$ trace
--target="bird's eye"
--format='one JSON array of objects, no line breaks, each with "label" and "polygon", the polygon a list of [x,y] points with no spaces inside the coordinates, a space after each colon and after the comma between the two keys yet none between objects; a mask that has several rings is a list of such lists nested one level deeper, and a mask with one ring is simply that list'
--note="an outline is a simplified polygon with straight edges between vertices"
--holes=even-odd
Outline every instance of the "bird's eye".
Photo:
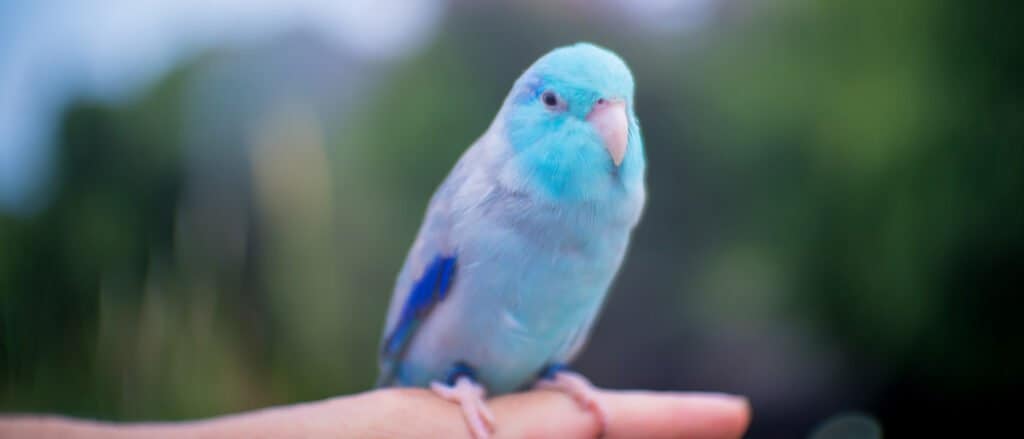
[{"label": "bird's eye", "polygon": [[547,107],[554,108],[558,106],[559,102],[559,98],[554,92],[549,90],[544,92],[541,96],[541,100]]}]

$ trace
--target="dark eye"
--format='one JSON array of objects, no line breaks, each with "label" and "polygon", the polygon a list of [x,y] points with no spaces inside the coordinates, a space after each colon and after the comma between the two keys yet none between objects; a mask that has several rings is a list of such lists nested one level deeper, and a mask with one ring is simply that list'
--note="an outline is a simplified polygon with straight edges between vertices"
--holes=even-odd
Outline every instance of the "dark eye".
[{"label": "dark eye", "polygon": [[547,106],[553,108],[558,106],[559,100],[556,94],[550,90],[544,92],[541,96],[541,101]]}]

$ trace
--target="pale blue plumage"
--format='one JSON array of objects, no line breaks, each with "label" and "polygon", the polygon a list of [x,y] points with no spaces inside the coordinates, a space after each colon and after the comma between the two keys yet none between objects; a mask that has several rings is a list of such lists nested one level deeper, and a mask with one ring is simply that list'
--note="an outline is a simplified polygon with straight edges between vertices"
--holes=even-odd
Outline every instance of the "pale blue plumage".
[{"label": "pale blue plumage", "polygon": [[[416,240],[399,275],[389,311],[382,350],[381,385],[425,386],[433,380],[445,380],[456,365],[467,365],[490,393],[505,393],[527,387],[546,366],[569,362],[579,351],[593,323],[626,250],[631,230],[638,221],[645,198],[643,145],[633,108],[633,79],[626,65],[613,53],[588,43],[553,50],[535,63],[518,79],[488,131],[466,151],[432,198]],[[585,118],[600,98],[625,101],[628,118],[628,145],[622,162],[616,167],[602,143],[602,138]],[[560,99],[557,108],[546,104],[542,96],[547,91],[555,92]]]}]

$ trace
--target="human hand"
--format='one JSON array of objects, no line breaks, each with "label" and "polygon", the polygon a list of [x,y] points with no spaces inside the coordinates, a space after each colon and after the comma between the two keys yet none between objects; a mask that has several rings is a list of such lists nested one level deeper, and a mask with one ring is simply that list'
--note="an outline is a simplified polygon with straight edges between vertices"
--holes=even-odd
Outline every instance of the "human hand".
[{"label": "human hand", "polygon": [[[746,399],[724,394],[601,390],[598,397],[608,412],[607,429],[603,437],[608,439],[623,438],[740,438],[750,421],[750,408]],[[457,406],[421,389],[390,389],[376,391],[353,397],[324,401],[341,405],[356,404],[365,417],[366,435],[377,437],[469,437],[469,433]],[[600,428],[593,416],[564,394],[550,391],[533,391],[503,396],[487,401],[496,416],[495,439],[532,437],[549,438],[596,438]]]},{"label": "human hand", "polygon": [[[62,437],[75,439],[98,438],[141,437],[173,439],[181,437],[313,438],[469,438],[469,433],[458,407],[423,389],[393,388],[312,402],[271,408],[199,421],[167,423],[111,424],[55,418],[0,418],[0,437]],[[750,419],[750,410],[746,399],[721,394],[600,390],[599,395],[608,416],[605,438],[677,438],[700,439],[739,438],[745,431]],[[497,397],[487,402],[497,417],[495,438],[595,438],[599,428],[593,416],[564,394],[547,391],[533,391]]]}]

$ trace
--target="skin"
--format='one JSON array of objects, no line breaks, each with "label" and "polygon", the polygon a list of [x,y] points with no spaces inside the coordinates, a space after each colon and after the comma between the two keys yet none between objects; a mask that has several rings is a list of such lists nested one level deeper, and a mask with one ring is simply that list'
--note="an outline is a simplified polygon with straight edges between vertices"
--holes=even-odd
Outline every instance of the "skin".
[{"label": "skin", "polygon": [[[422,389],[395,389],[378,390],[350,396],[260,410],[198,421],[170,423],[113,424],[50,416],[29,416],[0,418],[0,438],[17,437],[86,439],[143,437],[160,439],[193,438],[407,438],[424,437],[469,438],[459,408]],[[745,398],[721,394],[601,390],[597,395],[610,412],[604,438],[652,438],[724,439],[741,437],[750,422],[750,407]],[[498,397],[489,402],[499,422],[494,438],[595,438],[599,431],[592,416],[563,394],[546,391],[533,391]]]}]

